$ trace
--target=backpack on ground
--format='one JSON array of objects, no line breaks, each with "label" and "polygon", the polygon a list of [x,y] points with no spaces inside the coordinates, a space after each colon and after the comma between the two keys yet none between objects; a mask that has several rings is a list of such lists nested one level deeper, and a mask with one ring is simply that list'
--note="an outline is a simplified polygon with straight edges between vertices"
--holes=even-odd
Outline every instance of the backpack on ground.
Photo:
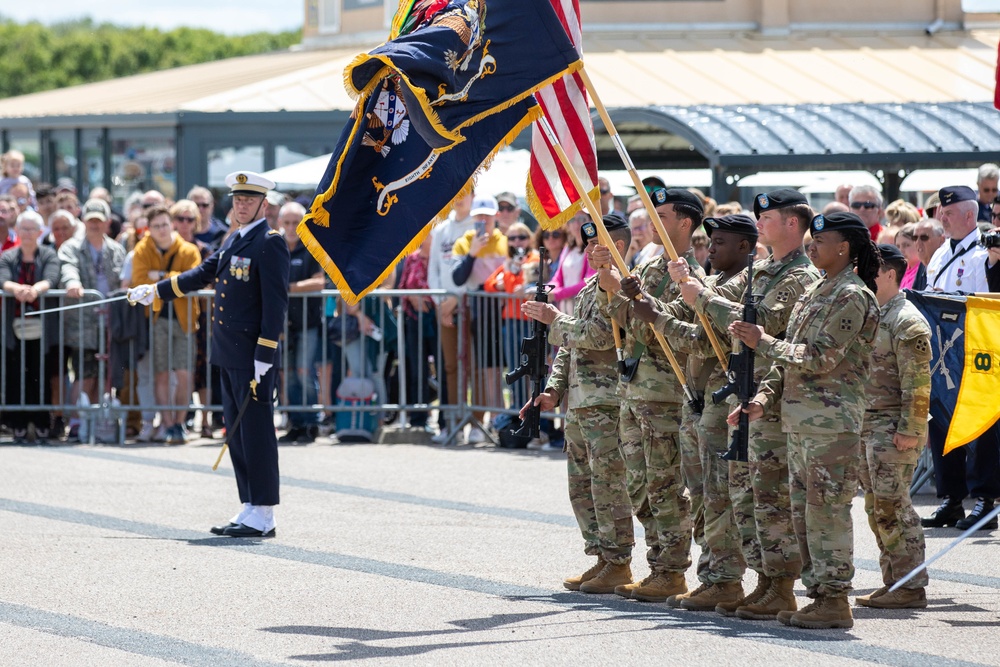
[{"label": "backpack on ground", "polygon": [[[379,421],[378,410],[346,410],[336,412],[335,419],[335,434],[339,442],[373,442]],[[336,391],[337,406],[349,408],[373,407],[376,395],[374,380],[367,378],[348,377],[343,379]]]}]

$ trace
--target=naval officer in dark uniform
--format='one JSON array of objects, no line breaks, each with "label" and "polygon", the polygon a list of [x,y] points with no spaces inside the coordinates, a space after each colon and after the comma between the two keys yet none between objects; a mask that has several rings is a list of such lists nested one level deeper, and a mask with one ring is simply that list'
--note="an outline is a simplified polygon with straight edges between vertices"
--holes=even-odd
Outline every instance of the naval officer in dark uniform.
[{"label": "naval officer in dark uniform", "polygon": [[[235,172],[226,177],[233,201],[233,217],[239,227],[217,251],[196,268],[150,285],[143,285],[129,290],[128,301],[148,305],[156,299],[168,301],[209,285],[215,289],[212,329],[211,363],[221,368],[222,376],[222,400],[226,424],[235,426],[229,449],[243,508],[227,525],[212,527],[211,533],[233,537],[272,537],[275,533],[274,506],[279,503],[278,447],[273,420],[272,398],[277,372],[272,372],[288,306],[290,255],[283,237],[267,225],[263,212],[266,192],[276,187],[273,182],[253,172]],[[237,414],[247,395],[252,392],[253,396],[237,426]]]}]

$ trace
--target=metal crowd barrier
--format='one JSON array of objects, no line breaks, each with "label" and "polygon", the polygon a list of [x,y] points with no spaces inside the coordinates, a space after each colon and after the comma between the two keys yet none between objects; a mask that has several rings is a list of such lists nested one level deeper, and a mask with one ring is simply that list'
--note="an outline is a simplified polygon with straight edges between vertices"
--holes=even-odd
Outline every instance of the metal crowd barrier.
[{"label": "metal crowd barrier", "polygon": [[[530,321],[503,318],[503,306],[516,301],[503,294],[472,293],[460,295],[454,325],[458,334],[456,355],[446,355],[435,309],[404,311],[403,300],[441,299],[453,295],[441,290],[377,290],[366,296],[361,309],[371,315],[372,330],[362,332],[350,324],[347,309],[334,290],[289,295],[302,304],[298,321],[286,322],[278,371],[283,375],[275,408],[289,417],[325,413],[334,423],[338,413],[376,413],[378,424],[446,431],[449,442],[467,425],[489,427],[482,414],[488,412],[498,427],[505,416],[516,415],[530,391],[524,379],[510,389],[503,384],[503,374],[519,364],[520,341],[530,330]],[[0,291],[0,400],[3,413],[49,413],[79,419],[88,442],[124,443],[128,412],[145,414],[134,425],[153,420],[156,412],[201,410],[204,421],[210,413],[221,415],[218,384],[212,380],[211,353],[212,290],[195,293],[201,304],[200,331],[186,336],[192,343],[166,347],[167,369],[179,368],[191,381],[183,391],[188,401],[155,399],[154,318],[128,319],[144,311],[124,301],[58,312],[37,317],[12,317],[13,296]],[[338,401],[336,393],[344,376],[370,380],[375,389],[371,400]],[[65,290],[50,290],[38,303],[39,310],[106,298],[95,290],[86,290],[82,299],[69,299]],[[16,337],[14,330],[25,332],[24,320],[42,319],[41,336],[35,341]],[[179,308],[187,308],[188,322],[193,315],[194,298],[176,302],[163,316],[172,328]],[[445,356],[452,356],[456,400],[448,401]],[[82,370],[94,370],[86,401],[77,401]],[[71,342],[86,339],[92,332],[94,348],[70,347]],[[176,394],[177,373],[171,373],[170,397]],[[319,309],[319,318],[309,316],[307,305]],[[196,390],[201,394],[197,402],[190,399]],[[436,415],[438,428],[429,420]]]}]

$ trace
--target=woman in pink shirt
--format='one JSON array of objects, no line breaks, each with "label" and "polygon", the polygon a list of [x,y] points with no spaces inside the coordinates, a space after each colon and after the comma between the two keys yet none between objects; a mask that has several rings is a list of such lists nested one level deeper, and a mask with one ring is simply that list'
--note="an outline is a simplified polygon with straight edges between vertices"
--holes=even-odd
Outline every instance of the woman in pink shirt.
[{"label": "woman in pink shirt", "polygon": [[582,224],[590,219],[586,213],[580,212],[562,228],[566,235],[565,244],[560,255],[558,269],[548,282],[555,287],[550,296],[550,302],[554,304],[567,314],[572,314],[573,300],[583,287],[587,279],[596,272],[590,268],[583,252],[583,245],[580,233]]}]

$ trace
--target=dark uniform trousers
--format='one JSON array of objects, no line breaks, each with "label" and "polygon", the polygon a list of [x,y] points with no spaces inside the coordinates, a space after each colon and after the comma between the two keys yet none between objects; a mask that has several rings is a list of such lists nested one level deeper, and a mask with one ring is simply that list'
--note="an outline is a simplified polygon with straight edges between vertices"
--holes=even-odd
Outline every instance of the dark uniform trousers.
[{"label": "dark uniform trousers", "polygon": [[[256,389],[257,400],[251,397],[241,420],[231,438],[229,450],[236,478],[240,501],[255,505],[270,506],[279,504],[278,446],[275,433],[272,398],[277,376],[276,368],[272,368],[261,380]],[[250,390],[250,383],[254,376],[253,369],[221,368],[223,407],[227,426],[235,423],[239,409]]]},{"label": "dark uniform trousers", "polygon": [[[287,319],[290,255],[283,237],[261,221],[244,235],[235,232],[219,250],[197,267],[156,284],[156,294],[160,299],[170,300],[212,284],[215,289],[211,322],[212,328],[211,363],[220,368],[222,379],[221,395],[227,430],[233,430],[229,448],[241,502],[270,507],[279,503],[278,447],[274,425],[272,396],[277,376],[278,342]],[[272,368],[264,375],[239,424],[236,419],[254,376],[254,361],[272,364]]]}]

